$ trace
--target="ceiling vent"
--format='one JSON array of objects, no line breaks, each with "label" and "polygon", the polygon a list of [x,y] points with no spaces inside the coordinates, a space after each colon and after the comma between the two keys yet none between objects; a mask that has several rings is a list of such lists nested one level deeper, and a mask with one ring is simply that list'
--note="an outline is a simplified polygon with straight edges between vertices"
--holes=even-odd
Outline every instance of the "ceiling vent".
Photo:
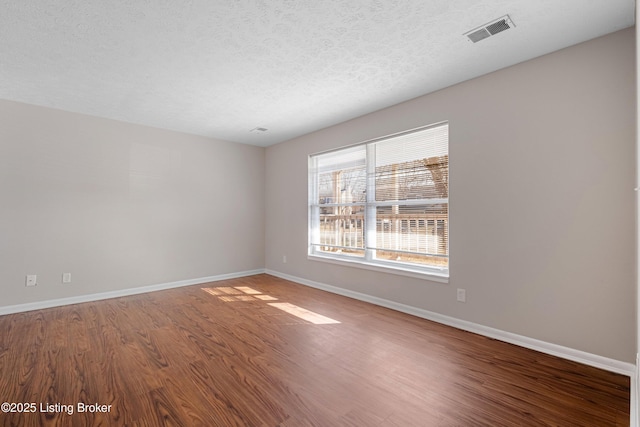
[{"label": "ceiling vent", "polygon": [[504,31],[509,29],[515,26],[509,16],[507,15],[502,17],[476,28],[464,34],[470,40],[475,43],[479,41]]}]

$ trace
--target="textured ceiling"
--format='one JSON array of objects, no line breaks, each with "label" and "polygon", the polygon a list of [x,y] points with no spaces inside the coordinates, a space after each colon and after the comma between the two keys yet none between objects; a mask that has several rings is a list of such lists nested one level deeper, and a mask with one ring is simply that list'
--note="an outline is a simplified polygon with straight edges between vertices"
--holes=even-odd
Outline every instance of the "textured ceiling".
[{"label": "textured ceiling", "polygon": [[[635,0],[223,0],[0,0],[0,98],[250,144],[270,145],[392,105],[510,65],[633,25]],[[474,44],[461,34],[508,13],[517,27]],[[269,128],[267,132],[248,132],[255,127]]]}]

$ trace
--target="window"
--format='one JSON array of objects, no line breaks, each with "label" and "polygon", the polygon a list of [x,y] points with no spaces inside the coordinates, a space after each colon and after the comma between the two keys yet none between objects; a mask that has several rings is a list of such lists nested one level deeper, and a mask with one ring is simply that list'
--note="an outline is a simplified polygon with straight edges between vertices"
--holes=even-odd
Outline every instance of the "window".
[{"label": "window", "polygon": [[448,277],[449,240],[448,217],[448,124],[444,123],[422,128],[333,151],[309,156],[309,256],[323,259],[356,263],[366,266],[383,267],[415,273],[424,273]]}]

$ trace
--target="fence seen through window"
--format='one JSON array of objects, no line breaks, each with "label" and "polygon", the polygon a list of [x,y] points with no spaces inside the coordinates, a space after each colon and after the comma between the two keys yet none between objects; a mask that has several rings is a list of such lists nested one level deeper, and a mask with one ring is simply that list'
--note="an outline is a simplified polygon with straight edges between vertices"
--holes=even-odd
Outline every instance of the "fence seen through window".
[{"label": "fence seen through window", "polygon": [[441,124],[367,143],[310,157],[310,210],[310,254],[376,263],[398,266],[421,266],[446,271],[448,267],[449,243],[448,199],[449,191],[448,124]]}]

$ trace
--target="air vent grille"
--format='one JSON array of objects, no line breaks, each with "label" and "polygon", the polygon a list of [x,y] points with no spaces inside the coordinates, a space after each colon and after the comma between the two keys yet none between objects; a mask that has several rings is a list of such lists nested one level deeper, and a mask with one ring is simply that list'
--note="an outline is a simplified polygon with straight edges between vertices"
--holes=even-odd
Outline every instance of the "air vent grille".
[{"label": "air vent grille", "polygon": [[464,34],[468,39],[474,43],[509,29],[515,26],[509,16],[510,15],[506,15],[502,17],[474,29]]},{"label": "air vent grille", "polygon": [[481,28],[481,29],[467,35],[469,39],[475,43],[486,38],[491,36],[491,35],[485,28]]},{"label": "air vent grille", "polygon": [[511,28],[507,22],[506,19],[502,19],[492,24],[487,26],[486,29],[491,35],[494,35],[498,33],[508,29]]}]

